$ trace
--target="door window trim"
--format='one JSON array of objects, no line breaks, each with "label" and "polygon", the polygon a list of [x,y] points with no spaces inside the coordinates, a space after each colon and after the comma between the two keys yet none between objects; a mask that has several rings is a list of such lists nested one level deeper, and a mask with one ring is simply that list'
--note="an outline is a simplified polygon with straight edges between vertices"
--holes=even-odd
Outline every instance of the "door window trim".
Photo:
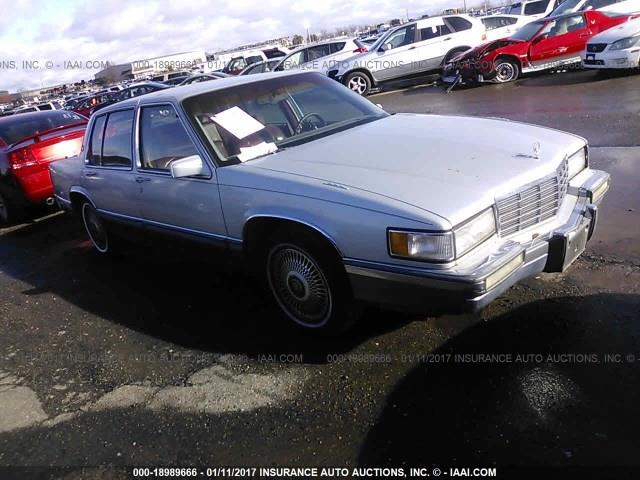
[{"label": "door window trim", "polygon": [[141,175],[152,175],[173,178],[170,171],[154,169],[146,169],[142,167],[141,152],[140,153],[141,141],[141,114],[143,108],[168,106],[174,109],[177,115],[179,121],[193,145],[195,149],[209,171],[207,176],[195,177],[184,177],[174,180],[201,181],[210,182],[214,177],[215,171],[217,166],[216,162],[211,160],[208,153],[200,144],[199,140],[191,130],[189,122],[185,121],[183,115],[182,108],[171,102],[163,101],[143,104],[139,104],[136,110],[134,121],[134,149],[136,172]]},{"label": "door window trim", "polygon": [[100,157],[102,163],[102,155],[105,137],[104,133],[108,124],[110,115],[114,113],[130,111],[134,113],[132,122],[134,122],[131,134],[131,143],[132,153],[131,162],[128,167],[122,166],[112,166],[94,165],[87,162],[87,156],[85,153],[84,162],[84,168],[105,170],[128,171],[133,171],[134,159],[135,152],[133,151],[134,145],[134,140],[133,136],[136,128],[135,125],[135,121],[136,117],[135,108],[130,107],[128,108],[121,108],[112,110],[96,115],[95,120],[92,118],[91,125],[91,131],[89,135],[87,146],[87,152],[91,152],[92,142],[91,142],[95,126],[96,120],[101,117],[106,117],[103,129],[102,141],[100,147]]}]

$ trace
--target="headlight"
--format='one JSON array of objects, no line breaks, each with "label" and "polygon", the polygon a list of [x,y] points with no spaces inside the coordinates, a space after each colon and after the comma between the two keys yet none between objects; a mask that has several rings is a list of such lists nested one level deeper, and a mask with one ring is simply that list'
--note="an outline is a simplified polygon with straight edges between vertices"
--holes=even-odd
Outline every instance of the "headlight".
[{"label": "headlight", "polygon": [[609,51],[615,51],[630,48],[636,45],[640,40],[640,35],[632,37],[626,38],[615,42],[610,46]]},{"label": "headlight", "polygon": [[450,261],[454,259],[454,253],[453,236],[451,232],[436,233],[420,232],[412,232],[393,230],[388,231],[389,250],[391,255],[408,259],[438,261],[442,262],[446,261]]},{"label": "headlight", "polygon": [[477,216],[457,227],[454,230],[456,253],[456,257],[459,258],[492,236],[496,233],[496,225],[495,216],[493,208],[489,208]]},{"label": "headlight", "polygon": [[574,177],[588,166],[587,147],[581,149],[577,152],[568,158],[568,176],[570,180]]},{"label": "headlight", "polygon": [[490,208],[457,227],[451,232],[414,232],[389,229],[388,234],[389,251],[392,256],[409,259],[442,262],[450,261],[460,257],[488,239],[496,233],[494,210]]}]

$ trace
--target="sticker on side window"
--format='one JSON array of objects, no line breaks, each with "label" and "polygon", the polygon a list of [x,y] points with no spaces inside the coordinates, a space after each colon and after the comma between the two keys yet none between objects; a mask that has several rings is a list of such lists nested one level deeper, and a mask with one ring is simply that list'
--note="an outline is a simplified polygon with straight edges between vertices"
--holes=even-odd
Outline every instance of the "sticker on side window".
[{"label": "sticker on side window", "polygon": [[263,129],[264,125],[255,119],[237,106],[235,106],[210,117],[215,123],[219,125],[239,139],[243,139]]}]

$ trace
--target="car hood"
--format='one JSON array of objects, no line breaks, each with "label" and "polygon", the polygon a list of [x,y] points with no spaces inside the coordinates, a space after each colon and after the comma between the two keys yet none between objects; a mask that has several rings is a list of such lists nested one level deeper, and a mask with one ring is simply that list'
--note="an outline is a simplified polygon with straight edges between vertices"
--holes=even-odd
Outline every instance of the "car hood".
[{"label": "car hood", "polygon": [[580,137],[551,129],[501,120],[461,117],[409,114],[396,114],[249,162],[251,166],[315,179],[355,190],[363,190],[405,203],[445,218],[454,225],[494,203],[495,199],[518,190],[524,186],[554,173],[565,157],[578,151],[586,142]]},{"label": "car hood", "polygon": [[640,19],[634,19],[600,33],[596,35],[589,40],[589,43],[612,43],[619,40],[639,34],[640,34]]},{"label": "car hood", "polygon": [[455,60],[476,58],[485,52],[491,50],[495,50],[500,48],[504,48],[512,45],[525,43],[524,41],[516,39],[506,38],[495,40],[494,41],[486,42],[474,48],[462,53],[460,56],[452,60]]}]

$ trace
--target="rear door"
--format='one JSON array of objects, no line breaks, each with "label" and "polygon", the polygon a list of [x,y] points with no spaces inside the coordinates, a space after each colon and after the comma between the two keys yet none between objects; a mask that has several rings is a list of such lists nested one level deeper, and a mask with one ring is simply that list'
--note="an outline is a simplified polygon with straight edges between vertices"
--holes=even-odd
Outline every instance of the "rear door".
[{"label": "rear door", "polygon": [[550,68],[574,58],[578,58],[585,47],[587,41],[591,34],[590,30],[583,14],[576,14],[569,16],[559,18],[548,23],[532,42],[529,53],[530,61],[535,68]]},{"label": "rear door", "polygon": [[133,165],[133,129],[134,109],[126,109],[104,114],[98,114],[92,123],[87,143],[82,182],[100,213],[113,219],[128,220],[136,220],[140,213],[138,207],[138,188],[134,178]]},{"label": "rear door", "polygon": [[425,19],[417,22],[417,33],[419,40],[413,53],[410,73],[416,73],[435,70],[439,68],[442,61],[448,51],[455,46],[455,32],[446,24],[442,18]]},{"label": "rear door", "polygon": [[134,180],[139,184],[141,214],[144,222],[149,228],[182,233],[213,239],[223,239],[226,233],[222,212],[215,170],[208,165],[206,175],[196,177],[172,178],[170,171],[171,163],[176,160],[198,154],[207,166],[204,153],[199,150],[173,105],[169,104],[155,104],[140,107],[138,129],[139,147],[137,153],[137,173]]}]

